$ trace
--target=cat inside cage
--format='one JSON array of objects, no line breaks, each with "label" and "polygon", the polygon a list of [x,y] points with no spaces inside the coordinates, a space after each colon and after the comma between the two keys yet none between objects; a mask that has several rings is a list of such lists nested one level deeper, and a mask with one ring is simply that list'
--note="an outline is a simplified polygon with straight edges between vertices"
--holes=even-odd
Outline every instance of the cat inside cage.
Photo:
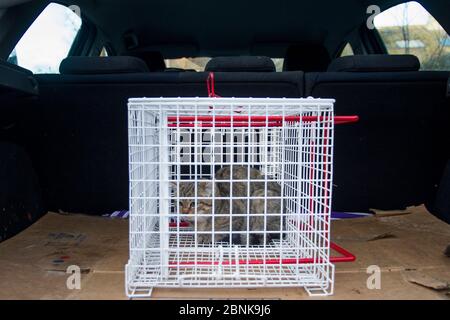
[{"label": "cat inside cage", "polygon": [[222,245],[260,246],[269,245],[274,239],[283,239],[285,218],[283,203],[283,171],[280,152],[281,129],[223,128],[214,128],[205,130],[179,129],[172,132],[170,136],[172,149],[170,161],[171,165],[171,211],[174,216],[173,221],[184,222],[188,227],[184,234],[193,238],[195,244],[201,246]]}]

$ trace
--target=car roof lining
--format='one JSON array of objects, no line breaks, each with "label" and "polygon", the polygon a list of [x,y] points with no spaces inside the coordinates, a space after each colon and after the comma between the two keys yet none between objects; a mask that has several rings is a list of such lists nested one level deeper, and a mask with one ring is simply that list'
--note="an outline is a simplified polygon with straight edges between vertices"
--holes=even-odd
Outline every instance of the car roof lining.
[{"label": "car roof lining", "polygon": [[[130,50],[125,47],[124,34],[134,34],[138,40],[138,50],[160,51],[166,58],[193,57],[227,55],[266,55],[272,57],[283,57],[289,45],[299,43],[323,44],[331,52],[335,52],[345,38],[363,23],[368,16],[366,12],[368,6],[374,4],[379,5],[382,11],[397,4],[405,2],[404,0],[354,0],[338,1],[332,0],[310,1],[280,0],[276,2],[265,0],[260,0],[256,3],[237,0],[228,0],[221,6],[206,0],[187,1],[183,0],[173,0],[169,3],[165,0],[142,1],[138,0],[123,1],[119,0],[61,0],[57,1],[34,0],[43,3],[58,2],[68,5],[77,5],[82,9],[82,14],[99,27],[118,53],[125,53]],[[450,22],[448,10],[440,10],[446,7],[446,0],[417,0],[448,29]],[[27,0],[7,0],[10,5],[23,2]]]}]

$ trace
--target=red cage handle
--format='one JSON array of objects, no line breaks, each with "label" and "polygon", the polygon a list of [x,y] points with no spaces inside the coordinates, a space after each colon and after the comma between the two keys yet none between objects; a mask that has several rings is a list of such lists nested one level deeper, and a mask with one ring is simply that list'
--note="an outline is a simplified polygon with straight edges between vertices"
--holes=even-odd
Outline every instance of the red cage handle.
[{"label": "red cage handle", "polygon": [[207,79],[206,83],[207,85],[208,97],[219,98],[221,97],[215,93],[215,80],[214,73],[212,72],[210,72]]},{"label": "red cage handle", "polygon": [[[318,121],[322,122],[330,119],[326,116],[281,116],[277,115],[265,116],[241,116],[168,116],[169,127],[197,127],[195,126],[204,127],[281,127],[284,122],[313,122]],[[334,122],[336,125],[354,123],[359,121],[359,117],[355,115],[350,116],[334,116]]]}]

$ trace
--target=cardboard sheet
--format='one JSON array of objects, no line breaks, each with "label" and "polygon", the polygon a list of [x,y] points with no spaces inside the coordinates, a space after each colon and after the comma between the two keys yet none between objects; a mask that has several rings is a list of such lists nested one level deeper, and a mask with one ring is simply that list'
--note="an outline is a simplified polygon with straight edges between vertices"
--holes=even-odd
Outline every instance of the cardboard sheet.
[{"label": "cardboard sheet", "polygon": [[[126,299],[124,285],[124,266],[128,258],[128,220],[101,217],[49,213],[35,224],[17,236],[0,244],[0,299]],[[358,256],[356,262],[337,265],[335,280],[335,296],[313,299],[449,299],[448,290],[444,289],[435,290],[419,282],[431,281],[433,285],[450,282],[450,258],[443,253],[450,242],[450,226],[438,220],[422,207],[407,208],[409,214],[372,216],[364,218],[333,221],[331,234],[334,241]],[[302,288],[276,289],[261,289],[155,289],[152,298],[157,299],[221,299],[310,299]],[[66,271],[69,265],[78,265],[81,269],[81,290],[69,290],[65,284],[69,276]],[[366,283],[368,278],[367,266],[378,265],[381,272],[381,289],[368,290]]]}]

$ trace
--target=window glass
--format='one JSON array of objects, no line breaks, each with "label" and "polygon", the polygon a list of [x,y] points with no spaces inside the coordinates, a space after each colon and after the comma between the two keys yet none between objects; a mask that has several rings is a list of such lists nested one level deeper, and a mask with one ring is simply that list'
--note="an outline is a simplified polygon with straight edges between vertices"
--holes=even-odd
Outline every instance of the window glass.
[{"label": "window glass", "polygon": [[103,47],[100,53],[100,57],[108,57],[109,55],[107,50],[106,47]]},{"label": "window glass", "polygon": [[353,56],[354,54],[354,52],[350,44],[351,43],[347,43],[347,44],[344,48],[340,56],[342,57],[345,56]]},{"label": "window glass", "polygon": [[421,70],[450,70],[450,37],[437,21],[417,2],[408,2],[393,7],[376,16],[374,22],[384,43],[389,54],[412,54],[418,57],[421,63]]},{"label": "window glass", "polygon": [[275,65],[277,73],[278,72],[284,71],[283,70],[284,58],[272,58],[273,61]]},{"label": "window glass", "polygon": [[[198,57],[196,58],[190,58],[168,59],[165,60],[166,66],[168,68],[174,68],[188,70],[194,70],[198,72],[201,72],[205,70],[206,64],[212,59],[209,57]],[[283,58],[272,58],[274,63],[277,71],[282,71],[284,60]]]},{"label": "window glass", "polygon": [[30,70],[35,73],[58,73],[61,61],[66,58],[81,27],[82,22],[80,17],[69,8],[55,3],[49,4],[28,29],[9,56],[8,61]]},{"label": "window glass", "polygon": [[212,59],[208,57],[194,57],[196,58],[188,57],[183,57],[185,58],[171,59],[166,59],[165,61],[167,69],[168,68],[172,68],[188,70],[194,70],[199,72],[204,71],[206,64]]}]

